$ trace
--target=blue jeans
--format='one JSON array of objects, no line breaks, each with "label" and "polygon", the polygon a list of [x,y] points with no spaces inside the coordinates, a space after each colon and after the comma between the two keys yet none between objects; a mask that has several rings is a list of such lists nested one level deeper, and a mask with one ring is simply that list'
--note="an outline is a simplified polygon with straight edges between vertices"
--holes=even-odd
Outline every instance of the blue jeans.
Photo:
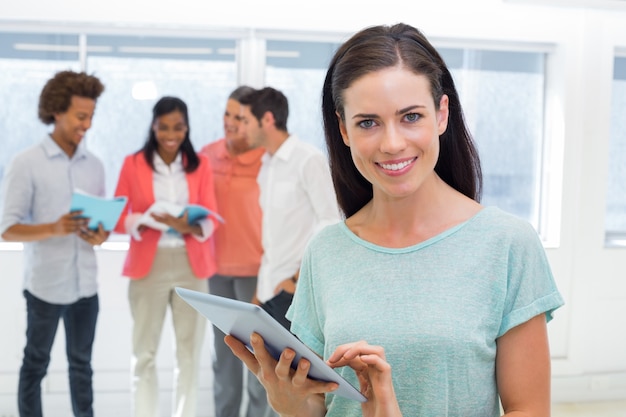
[{"label": "blue jeans", "polygon": [[50,354],[60,319],[63,319],[66,337],[66,350],[69,366],[69,377],[71,400],[74,417],[93,417],[92,405],[93,401],[91,357],[99,305],[98,295],[81,299],[74,303],[66,305],[51,304],[37,298],[27,291],[23,291],[27,306],[27,318],[26,343],[22,365],[20,369],[18,391],[18,408],[20,417],[42,417],[41,381],[45,377],[50,360]]}]

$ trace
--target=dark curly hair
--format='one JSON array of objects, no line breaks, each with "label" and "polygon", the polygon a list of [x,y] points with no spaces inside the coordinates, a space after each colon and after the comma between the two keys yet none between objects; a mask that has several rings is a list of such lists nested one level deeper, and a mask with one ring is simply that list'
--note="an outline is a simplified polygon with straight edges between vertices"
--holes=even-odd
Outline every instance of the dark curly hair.
[{"label": "dark curly hair", "polygon": [[95,100],[99,97],[104,90],[104,86],[97,77],[81,72],[79,73],[69,70],[57,72],[54,77],[48,80],[41,92],[39,100],[38,113],[39,119],[46,125],[53,124],[55,120],[54,115],[58,113],[63,113],[67,111],[70,106],[72,96],[76,96],[88,98]]}]

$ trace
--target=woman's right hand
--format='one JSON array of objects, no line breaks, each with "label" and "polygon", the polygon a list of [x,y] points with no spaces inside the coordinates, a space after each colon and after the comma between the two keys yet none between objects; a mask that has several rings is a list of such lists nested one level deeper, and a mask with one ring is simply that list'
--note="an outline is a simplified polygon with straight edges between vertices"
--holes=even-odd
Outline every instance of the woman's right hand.
[{"label": "woman's right hand", "polygon": [[394,391],[391,366],[386,360],[384,349],[380,346],[369,345],[365,340],[338,346],[334,353],[328,358],[327,363],[334,368],[348,366],[354,369],[359,380],[360,390],[367,399],[362,405],[363,417],[403,417]]},{"label": "woman's right hand", "polygon": [[284,417],[291,416],[296,417],[318,417],[325,416],[324,393],[333,391],[338,387],[337,383],[317,381],[307,378],[310,362],[305,359],[300,360],[295,371],[291,366],[296,354],[291,348],[283,351],[278,361],[274,359],[265,347],[262,337],[256,333],[251,336],[252,353],[243,343],[228,334],[224,340],[235,356],[239,358],[258,379],[266,390],[269,402],[273,409]]}]

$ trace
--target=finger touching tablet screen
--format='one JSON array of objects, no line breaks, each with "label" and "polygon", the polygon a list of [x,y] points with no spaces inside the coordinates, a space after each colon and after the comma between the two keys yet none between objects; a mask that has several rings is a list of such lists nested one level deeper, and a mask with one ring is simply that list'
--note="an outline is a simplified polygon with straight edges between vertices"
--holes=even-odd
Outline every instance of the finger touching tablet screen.
[{"label": "finger touching tablet screen", "polygon": [[295,365],[303,358],[307,359],[311,364],[308,376],[313,379],[335,382],[340,386],[331,393],[361,402],[367,401],[365,397],[352,385],[327,364],[315,353],[260,307],[250,303],[177,287],[176,293],[224,333],[232,335],[251,349],[250,336],[254,331],[263,337],[268,351],[277,360],[282,352],[288,347],[296,352]]}]

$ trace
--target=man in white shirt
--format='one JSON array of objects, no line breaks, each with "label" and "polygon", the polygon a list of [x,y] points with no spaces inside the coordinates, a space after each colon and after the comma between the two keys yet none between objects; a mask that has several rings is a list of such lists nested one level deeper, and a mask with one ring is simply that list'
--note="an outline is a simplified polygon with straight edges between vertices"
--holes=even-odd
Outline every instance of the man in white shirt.
[{"label": "man in white shirt", "polygon": [[287,131],[288,101],[282,92],[270,87],[266,87],[248,94],[241,98],[241,118],[251,147],[263,146],[266,150],[257,180],[260,188],[260,204],[263,212],[262,221],[262,245],[264,251],[258,276],[257,289],[253,302],[260,305],[289,330],[290,323],[284,316],[291,303],[305,247],[311,237],[325,226],[339,221],[339,211],[326,157],[319,149],[298,139]]}]

